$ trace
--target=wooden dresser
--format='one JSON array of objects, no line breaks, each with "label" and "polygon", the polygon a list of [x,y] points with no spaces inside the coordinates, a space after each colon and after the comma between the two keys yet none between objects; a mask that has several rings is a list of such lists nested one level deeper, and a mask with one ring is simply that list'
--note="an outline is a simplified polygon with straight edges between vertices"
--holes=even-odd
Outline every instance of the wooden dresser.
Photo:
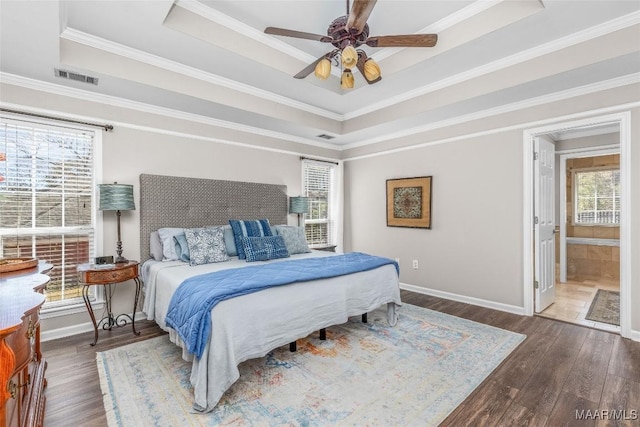
[{"label": "wooden dresser", "polygon": [[40,309],[45,301],[44,290],[50,278],[41,272],[46,272],[51,269],[50,265],[41,263],[35,268],[9,273],[0,273],[0,427],[43,426],[45,400],[44,389],[46,385],[45,372],[47,364],[41,353],[40,344]]}]

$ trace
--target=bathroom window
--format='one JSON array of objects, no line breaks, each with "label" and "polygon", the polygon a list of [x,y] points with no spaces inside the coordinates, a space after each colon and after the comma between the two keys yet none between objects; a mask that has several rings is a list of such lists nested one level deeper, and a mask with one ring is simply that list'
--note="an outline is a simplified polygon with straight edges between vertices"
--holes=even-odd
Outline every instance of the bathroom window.
[{"label": "bathroom window", "polygon": [[574,172],[575,203],[574,216],[574,223],[582,225],[611,225],[620,223],[620,173],[619,169],[599,169],[597,170],[579,170]]}]

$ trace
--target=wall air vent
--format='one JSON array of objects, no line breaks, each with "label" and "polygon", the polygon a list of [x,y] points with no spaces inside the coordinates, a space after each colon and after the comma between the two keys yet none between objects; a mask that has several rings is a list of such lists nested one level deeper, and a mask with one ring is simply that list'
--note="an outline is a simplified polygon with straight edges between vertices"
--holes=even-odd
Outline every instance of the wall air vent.
[{"label": "wall air vent", "polygon": [[98,83],[98,78],[69,71],[60,69],[54,68],[55,76],[58,77],[77,81],[90,84],[97,85]]},{"label": "wall air vent", "polygon": [[326,140],[330,140],[335,138],[336,137],[331,135],[325,134],[321,134],[316,136],[319,138],[326,139]]}]

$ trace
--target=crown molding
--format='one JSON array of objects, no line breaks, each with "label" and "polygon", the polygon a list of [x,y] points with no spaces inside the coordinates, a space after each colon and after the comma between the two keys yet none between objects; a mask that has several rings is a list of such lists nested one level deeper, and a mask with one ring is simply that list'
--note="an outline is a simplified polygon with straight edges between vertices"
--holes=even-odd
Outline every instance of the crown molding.
[{"label": "crown molding", "polygon": [[[342,151],[409,136],[445,127],[545,104],[640,82],[640,73],[633,74],[560,92],[473,113],[451,119],[411,128],[377,137],[341,146],[263,129],[239,124],[139,102],[50,83],[0,72],[0,82],[26,88],[74,98],[157,115],[199,123],[312,146],[331,150]],[[346,159],[351,160],[411,149],[434,144],[434,142],[429,142]],[[207,138],[194,135],[179,134],[183,136],[237,145],[279,151],[274,149],[213,138]],[[67,117],[82,120],[106,120],[102,117],[85,116],[66,114]],[[449,142],[470,137],[476,134],[472,134],[443,141]],[[137,125],[120,122],[120,126],[136,127]],[[155,128],[156,133],[163,131]],[[145,130],[154,130],[145,126]],[[640,104],[629,104],[632,107]],[[42,112],[31,109],[35,112]]]},{"label": "crown molding", "polygon": [[228,28],[231,30],[284,53],[304,62],[311,62],[317,59],[313,56],[282,41],[268,35],[246,24],[220,12],[213,8],[209,7],[198,1],[192,0],[176,0],[175,6],[180,7],[213,22]]},{"label": "crown molding", "polygon": [[391,97],[381,102],[375,103],[363,108],[344,114],[344,120],[348,120],[380,110],[414,98],[494,72],[543,56],[580,43],[585,42],[634,25],[640,24],[640,12],[635,12],[593,27],[580,31],[556,40],[472,69],[415,89],[397,96]]},{"label": "crown molding", "polygon": [[601,91],[615,88],[637,83],[640,83],[640,73],[634,73],[629,75],[605,81],[582,86],[530,99],[480,111],[450,119],[419,126],[353,143],[343,145],[339,149],[342,151],[400,138],[406,137],[440,128],[452,126],[471,121],[485,118],[545,104],[564,100]]},{"label": "crown molding", "polygon": [[[66,39],[174,72],[291,107],[334,120],[342,122],[383,109],[414,98],[515,65],[531,60],[536,58],[640,23],[640,12],[635,12],[537,47],[510,56],[430,84],[419,87],[411,91],[345,114],[336,113],[282,96],[275,93],[244,84],[135,49],[67,27],[59,37]],[[486,2],[477,2],[464,9],[470,9],[453,20],[467,19],[471,13],[477,13],[500,2],[493,0]],[[230,18],[226,15],[214,13],[220,24],[236,30],[233,26],[239,24],[246,27],[243,31],[259,33],[261,39],[264,35],[256,30]],[[180,6],[187,8],[195,13],[213,13],[211,9],[196,2],[179,0]],[[225,16],[229,21],[225,25]],[[208,14],[206,19],[213,19]],[[274,41],[269,37],[269,43]]]},{"label": "crown molding", "polygon": [[564,121],[582,119],[582,118],[605,114],[613,114],[633,108],[640,107],[640,101],[624,104],[562,116],[530,122],[524,122],[509,126],[496,128],[484,131],[433,141],[402,147],[385,150],[373,153],[350,157],[341,159],[344,162],[363,159],[423,148],[429,146],[437,145],[490,135],[536,126],[544,126]]},{"label": "crown molding", "polygon": [[[414,34],[421,34],[440,33],[453,26],[471,18],[506,0],[488,0],[482,1],[478,0],[473,3],[418,31]],[[384,48],[370,55],[375,61],[381,61],[408,48]]]},{"label": "crown molding", "polygon": [[[121,98],[87,91],[6,73],[0,72],[0,83],[4,83],[25,88],[78,99],[85,101],[94,102],[156,115],[199,123],[203,124],[287,141],[304,144],[326,149],[336,150],[336,146],[331,144],[283,133],[231,122],[176,110]],[[73,115],[74,118],[84,120],[106,120],[103,118]],[[72,117],[71,113],[66,116]]]},{"label": "crown molding", "polygon": [[86,33],[68,26],[61,34],[59,38],[77,43],[163,69],[219,86],[254,96],[263,99],[281,104],[337,121],[343,121],[345,116],[333,112],[261,89],[248,85],[217,75],[136,49]]},{"label": "crown molding", "polygon": [[[301,156],[309,155],[307,153],[299,151],[281,149],[265,146],[255,145],[219,138],[205,136],[183,132],[174,131],[147,126],[133,124],[128,122],[110,121],[113,126],[127,128],[142,131],[203,141],[212,142],[239,147],[290,155]],[[56,114],[61,115],[60,111],[46,109],[36,108],[19,104],[6,103],[0,101],[0,107],[18,110],[22,109],[26,112],[48,115]],[[83,120],[95,120],[95,117],[64,113],[64,118]],[[340,159],[316,155],[314,153],[314,158],[330,161],[341,161]],[[14,113],[8,113],[7,116],[13,117]]]}]

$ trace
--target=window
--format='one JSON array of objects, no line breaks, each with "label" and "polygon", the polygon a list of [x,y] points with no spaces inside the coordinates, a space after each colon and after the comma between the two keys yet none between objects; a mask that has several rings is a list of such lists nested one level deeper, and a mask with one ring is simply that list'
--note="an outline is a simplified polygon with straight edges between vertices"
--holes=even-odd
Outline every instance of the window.
[{"label": "window", "polygon": [[583,170],[574,172],[575,196],[575,209],[574,220],[575,224],[620,224],[620,173],[619,169],[599,170]]},{"label": "window", "polygon": [[332,217],[333,208],[332,203],[332,190],[335,178],[335,165],[331,163],[318,162],[305,160],[303,162],[303,194],[309,198],[309,212],[306,216],[305,221],[305,227],[306,237],[310,247],[321,247],[335,244],[334,227],[335,221]]},{"label": "window", "polygon": [[54,308],[82,302],[81,288],[78,284],[76,266],[89,261],[94,255],[95,213],[94,204],[94,131],[11,120],[0,118],[0,257],[25,257],[43,259],[55,265],[50,274],[51,279],[47,287],[45,308]]}]

